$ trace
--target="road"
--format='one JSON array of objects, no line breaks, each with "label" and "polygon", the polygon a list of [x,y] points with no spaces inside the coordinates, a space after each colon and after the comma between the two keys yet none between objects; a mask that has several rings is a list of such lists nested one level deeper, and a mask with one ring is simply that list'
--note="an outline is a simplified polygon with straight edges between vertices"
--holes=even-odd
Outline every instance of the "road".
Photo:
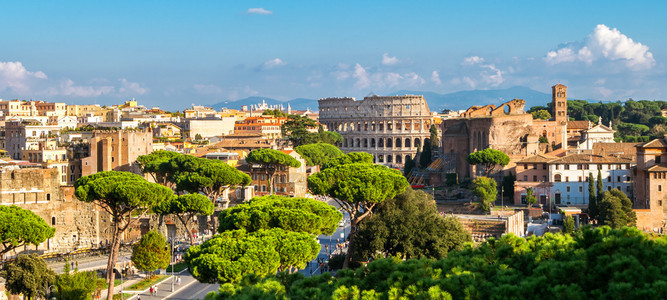
[{"label": "road", "polygon": [[200,283],[195,279],[186,271],[178,275],[181,279],[181,284],[179,285],[174,284],[174,288],[175,292],[171,292],[172,279],[169,279],[158,285],[158,291],[157,296],[153,296],[147,291],[137,294],[140,295],[142,300],[174,299],[203,299],[210,292],[214,292],[218,290],[220,284],[208,284]]}]

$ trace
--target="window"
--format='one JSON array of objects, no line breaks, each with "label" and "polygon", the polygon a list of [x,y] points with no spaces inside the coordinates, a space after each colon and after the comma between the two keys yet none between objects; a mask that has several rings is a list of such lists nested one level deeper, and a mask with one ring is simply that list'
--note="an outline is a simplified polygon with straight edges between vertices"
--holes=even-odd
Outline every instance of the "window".
[{"label": "window", "polygon": [[611,190],[611,186],[607,186],[607,191],[610,191]]},{"label": "window", "polygon": [[565,170],[570,170],[570,165],[569,164],[565,164],[564,167]]},{"label": "window", "polygon": [[607,182],[611,182],[611,178],[613,177],[609,176],[607,178]]},{"label": "window", "polygon": [[579,182],[582,182],[582,176],[579,176],[578,179]]},{"label": "window", "polygon": [[662,200],[658,200],[658,205],[661,206],[662,206]]},{"label": "window", "polygon": [[569,176],[566,176],[565,178],[565,182],[569,182]]},{"label": "window", "polygon": [[620,182],[621,182],[621,176],[617,176],[617,181]]},{"label": "window", "polygon": [[52,217],[52,221],[51,219],[52,223],[52,225],[56,225],[56,218],[54,217]]},{"label": "window", "polygon": [[556,174],[554,177],[554,181],[557,182],[561,182],[561,176],[560,174]]},{"label": "window", "polygon": [[557,164],[555,164],[555,170],[559,170],[559,165]]},{"label": "window", "polygon": [[570,192],[571,191],[571,187],[569,186],[567,186],[566,189],[567,192]]},{"label": "window", "polygon": [[51,198],[50,193],[47,193],[46,195],[46,199],[47,201],[51,200]]},{"label": "window", "polygon": [[533,164],[533,169],[537,169],[537,164]]},{"label": "window", "polygon": [[111,157],[111,162],[114,162],[115,160],[115,158],[113,157]]},{"label": "window", "polygon": [[542,164],[542,169],[545,170],[547,169],[547,164]]},{"label": "window", "polygon": [[655,163],[657,164],[661,163],[661,156],[656,156],[655,159]]},{"label": "window", "polygon": [[658,191],[659,191],[663,190],[661,189],[661,185],[658,185]]},{"label": "window", "polygon": [[524,175],[523,180],[524,181],[528,181],[528,179],[527,175]]},{"label": "window", "polygon": [[579,186],[578,189],[580,193],[583,192],[583,187],[581,186]]},{"label": "window", "polygon": [[542,182],[547,182],[547,177],[545,174],[542,179]]}]

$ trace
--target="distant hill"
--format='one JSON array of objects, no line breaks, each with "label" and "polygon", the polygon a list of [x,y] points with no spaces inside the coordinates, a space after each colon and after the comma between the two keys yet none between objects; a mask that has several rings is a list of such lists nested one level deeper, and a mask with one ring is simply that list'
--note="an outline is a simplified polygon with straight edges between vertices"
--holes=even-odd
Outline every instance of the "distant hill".
[{"label": "distant hill", "polygon": [[517,86],[506,89],[488,90],[476,90],[462,91],[445,94],[440,94],[432,92],[402,90],[393,94],[400,95],[408,94],[423,95],[429,105],[430,110],[439,112],[445,109],[457,110],[466,109],[473,105],[501,104],[514,99],[522,99],[526,101],[526,110],[532,106],[545,105],[551,101],[551,94],[539,92],[526,87]]},{"label": "distant hill", "polygon": [[[429,106],[430,110],[439,112],[445,109],[457,110],[466,109],[473,105],[500,104],[513,99],[524,99],[526,102],[526,110],[532,106],[545,105],[551,101],[551,95],[546,93],[539,92],[526,87],[517,86],[506,89],[488,90],[478,90],[462,91],[446,94],[424,91],[401,90],[387,95],[403,95],[407,94],[420,95],[424,96]],[[227,101],[221,102],[211,105],[212,108],[219,110],[224,107],[234,109],[240,109],[244,105],[258,104],[264,102],[268,105],[277,105],[282,104],[285,108],[289,102],[292,109],[297,110],[305,110],[309,108],[313,111],[318,111],[318,103],[316,99],[297,98],[286,101],[282,101],[265,97],[254,96],[233,101]]]}]

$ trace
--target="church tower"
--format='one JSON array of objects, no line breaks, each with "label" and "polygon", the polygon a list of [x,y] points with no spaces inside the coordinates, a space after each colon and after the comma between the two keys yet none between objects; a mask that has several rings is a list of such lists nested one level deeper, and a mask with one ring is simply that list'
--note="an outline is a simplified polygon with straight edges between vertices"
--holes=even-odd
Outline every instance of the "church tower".
[{"label": "church tower", "polygon": [[558,84],[552,87],[552,99],[553,119],[556,123],[560,125],[562,124],[566,124],[568,120],[567,111],[567,86],[560,84]]}]

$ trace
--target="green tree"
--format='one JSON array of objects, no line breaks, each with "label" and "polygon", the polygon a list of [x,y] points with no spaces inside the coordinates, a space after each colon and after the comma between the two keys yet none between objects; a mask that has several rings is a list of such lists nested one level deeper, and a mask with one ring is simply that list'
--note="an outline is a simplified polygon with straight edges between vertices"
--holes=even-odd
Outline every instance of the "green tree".
[{"label": "green tree", "polygon": [[288,115],[288,114],[278,109],[268,109],[270,110],[266,110],[261,114],[264,115],[279,117],[287,117]]},{"label": "green tree", "polygon": [[485,171],[483,175],[488,177],[498,166],[504,167],[509,163],[510,159],[507,154],[501,151],[488,148],[483,150],[474,152],[469,154],[466,158],[467,162],[472,165],[478,165],[483,166]]},{"label": "green tree", "polygon": [[9,206],[0,206],[0,240],[2,244],[2,248],[0,251],[0,257],[2,257],[7,253],[15,249],[32,244],[36,246],[54,236],[55,228],[50,227],[43,219],[29,210],[23,209],[14,205]]},{"label": "green tree", "polygon": [[178,170],[177,170],[172,166],[171,161],[175,157],[184,155],[176,152],[170,151],[159,150],[146,155],[138,156],[137,161],[143,174],[150,174],[156,183],[173,188],[173,185],[170,180]]},{"label": "green tree", "polygon": [[324,131],[319,133],[321,142],[333,145],[339,147],[341,146],[343,139],[342,135],[340,133],[332,131]]},{"label": "green tree", "polygon": [[290,115],[285,123],[281,125],[281,129],[282,135],[286,137],[292,143],[294,147],[307,144],[316,143],[320,140],[320,134],[316,132],[310,132],[318,127],[316,121],[307,117],[296,115]]},{"label": "green tree", "polygon": [[534,189],[532,188],[528,188],[526,191],[526,200],[528,207],[532,206],[533,204],[537,203],[537,199],[534,195]]},{"label": "green tree", "polygon": [[603,181],[602,177],[601,172],[599,169],[598,172],[596,186],[597,193],[596,194],[596,199],[599,203],[600,202],[603,196],[604,192]]},{"label": "green tree", "polygon": [[432,124],[429,130],[430,134],[430,138],[431,152],[435,154],[438,150],[440,146],[439,136],[437,128],[434,123]]},{"label": "green tree", "polygon": [[403,173],[406,178],[407,178],[410,173],[412,170],[412,169],[416,167],[415,161],[410,157],[409,156],[405,159]]},{"label": "green tree", "polygon": [[297,168],[301,166],[301,163],[293,157],[279,150],[267,149],[258,149],[250,152],[246,158],[246,162],[252,164],[257,164],[261,166],[267,176],[268,184],[270,188],[270,194],[273,194],[274,189],[273,182],[273,177],[278,168],[283,167],[293,167]]},{"label": "green tree", "polygon": [[201,134],[197,133],[195,136],[195,140],[198,141],[202,140],[203,138]]},{"label": "green tree", "polygon": [[497,194],[497,185],[496,181],[490,178],[486,177],[477,177],[473,182],[472,189],[472,193],[477,196],[480,202],[480,209],[483,211],[489,211],[491,203],[496,200]]},{"label": "green tree", "polygon": [[136,268],[142,271],[151,273],[158,269],[165,268],[169,265],[171,258],[171,253],[166,241],[165,237],[156,231],[152,230],[142,236],[140,240],[133,247],[131,258],[132,262]]},{"label": "green tree", "polygon": [[90,300],[93,294],[100,284],[100,280],[103,282],[103,279],[99,279],[98,278],[96,272],[81,272],[76,270],[72,271],[70,268],[70,264],[67,260],[64,265],[64,273],[57,275],[56,282],[56,287],[57,289],[55,295],[56,299],[81,300]]},{"label": "green tree", "polygon": [[355,251],[353,255],[356,261],[366,261],[375,257],[378,252],[387,257],[400,257],[404,259],[417,258],[441,258],[446,256],[448,252],[462,248],[464,243],[471,242],[470,234],[465,230],[457,219],[453,217],[444,217],[439,214],[432,196],[420,190],[416,191],[408,187],[403,193],[399,194],[395,198],[386,200],[377,205],[372,217],[367,218],[360,223],[359,230],[355,238]]},{"label": "green tree", "polygon": [[51,292],[51,288],[56,280],[56,276],[55,272],[48,268],[43,259],[34,254],[27,255],[21,254],[14,260],[5,263],[0,273],[0,277],[5,279],[5,286],[6,290],[15,295],[23,294],[27,299],[40,298],[44,298],[49,296]]},{"label": "green tree", "polygon": [[428,138],[424,140],[424,144],[421,152],[419,158],[419,164],[421,168],[425,168],[429,166],[432,161],[432,146],[430,139],[428,139]]},{"label": "green tree", "polygon": [[588,183],[589,205],[588,204],[589,211],[589,217],[592,219],[596,219],[598,215],[597,201],[596,196],[596,192],[594,180],[594,177],[592,173],[589,173],[588,179]]},{"label": "green tree", "polygon": [[169,181],[174,183],[176,191],[180,193],[184,192],[193,193],[202,193],[214,201],[222,196],[225,190],[234,186],[247,186],[251,181],[249,175],[243,173],[221,161],[200,158],[189,155],[181,155],[172,158],[169,162],[172,172]]},{"label": "green tree", "polygon": [[341,156],[331,159],[321,167],[322,170],[340,165],[347,164],[358,163],[373,164],[373,155],[365,152],[351,152]]},{"label": "green tree", "polygon": [[[144,216],[149,209],[172,197],[173,193],[171,189],[158,184],[148,182],[142,176],[126,172],[105,171],[82,177],[75,182],[75,194],[78,199],[85,202],[97,204],[110,214],[113,233],[111,247],[106,272],[109,284],[108,293],[108,300],[112,300],[115,274],[112,269],[116,265],[122,235],[133,223],[138,222],[139,218]],[[138,218],[131,217],[138,214]]]},{"label": "green tree", "polygon": [[308,188],[316,195],[325,195],[333,198],[340,206],[344,210],[349,213],[351,220],[351,228],[348,236],[350,243],[343,268],[348,268],[354,248],[354,238],[361,220],[371,214],[375,205],[404,191],[408,184],[406,180],[399,171],[391,169],[378,165],[358,163],[338,165],[327,169],[308,177]]},{"label": "green tree", "polygon": [[533,111],[531,112],[533,119],[548,120],[552,117],[548,110],[544,109],[540,109],[542,110]]},{"label": "green tree", "polygon": [[563,222],[563,232],[567,234],[570,234],[574,232],[575,228],[575,222],[573,217],[571,216],[565,216]]},{"label": "green tree", "polygon": [[252,232],[262,229],[280,228],[288,231],[303,232],[315,235],[330,235],[334,233],[342,217],[341,213],[334,207],[326,203],[317,200],[306,198],[292,198],[280,196],[266,196],[262,197],[255,197],[251,201],[240,204],[222,211],[219,218],[219,232],[241,229]]},{"label": "green tree", "polygon": [[212,215],[215,207],[208,197],[200,194],[185,194],[177,197],[173,197],[168,200],[162,202],[153,208],[153,212],[163,215],[167,215],[172,214],[176,216],[184,226],[190,240],[190,244],[194,245],[194,238],[190,224],[195,217],[199,215],[209,216]]},{"label": "green tree", "polygon": [[624,226],[634,226],[636,222],[636,215],[632,208],[632,202],[623,192],[617,189],[613,189],[613,190],[605,192],[599,203],[599,218],[601,223],[612,227],[613,228],[620,228]]},{"label": "green tree", "polygon": [[343,155],[343,152],[335,146],[331,144],[323,143],[312,144],[302,145],[295,148],[295,151],[301,155],[306,161],[307,165],[312,166],[316,165],[321,166],[327,163],[330,159],[338,157]]}]

